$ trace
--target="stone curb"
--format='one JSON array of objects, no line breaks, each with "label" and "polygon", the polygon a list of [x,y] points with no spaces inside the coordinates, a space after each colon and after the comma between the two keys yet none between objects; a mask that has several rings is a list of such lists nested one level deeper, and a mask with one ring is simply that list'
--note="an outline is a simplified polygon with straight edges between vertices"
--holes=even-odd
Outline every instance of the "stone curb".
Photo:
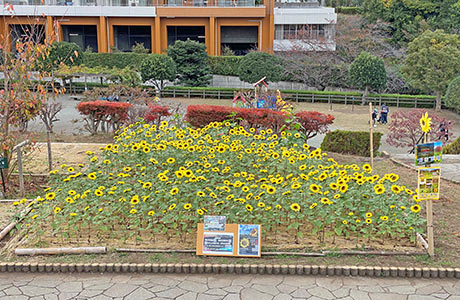
[{"label": "stone curb", "polygon": [[50,273],[161,273],[184,274],[256,274],[295,275],[348,276],[382,277],[415,278],[456,278],[460,279],[460,268],[446,268],[392,267],[348,266],[300,265],[230,264],[161,264],[155,263],[151,264],[119,263],[38,263],[26,263],[0,262],[0,273],[13,272]]}]

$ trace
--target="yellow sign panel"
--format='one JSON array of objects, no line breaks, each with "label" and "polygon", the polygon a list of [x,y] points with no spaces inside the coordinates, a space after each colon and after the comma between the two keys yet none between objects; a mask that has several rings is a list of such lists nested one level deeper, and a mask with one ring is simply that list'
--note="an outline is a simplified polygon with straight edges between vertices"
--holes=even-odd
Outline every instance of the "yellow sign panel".
[{"label": "yellow sign panel", "polygon": [[440,196],[440,189],[441,167],[424,167],[418,169],[418,199],[423,200],[438,200]]}]

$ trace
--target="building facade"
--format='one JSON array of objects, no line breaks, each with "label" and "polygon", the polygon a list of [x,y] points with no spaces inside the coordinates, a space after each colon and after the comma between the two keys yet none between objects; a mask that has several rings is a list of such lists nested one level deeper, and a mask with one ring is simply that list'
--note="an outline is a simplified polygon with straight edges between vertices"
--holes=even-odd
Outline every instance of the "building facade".
[{"label": "building facade", "polygon": [[308,0],[302,3],[291,2],[279,3],[274,0],[10,0],[2,0],[3,7],[0,31],[4,37],[10,37],[10,50],[16,39],[29,30],[33,23],[37,32],[42,32],[44,37],[60,41],[76,42],[82,49],[97,52],[110,52],[117,49],[128,53],[135,44],[142,44],[153,53],[163,53],[168,46],[178,40],[192,39],[205,44],[209,55],[220,55],[229,49],[238,55],[243,55],[253,49],[268,52],[289,50],[300,45],[324,44],[326,40],[335,50],[334,37],[334,29],[337,17],[333,9],[321,6],[316,0]]}]

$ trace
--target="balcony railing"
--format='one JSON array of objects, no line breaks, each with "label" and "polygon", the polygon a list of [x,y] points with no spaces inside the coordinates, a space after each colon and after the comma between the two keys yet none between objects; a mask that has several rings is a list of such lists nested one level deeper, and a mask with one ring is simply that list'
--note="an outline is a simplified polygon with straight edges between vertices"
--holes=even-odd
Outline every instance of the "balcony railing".
[{"label": "balcony railing", "polygon": [[183,7],[249,7],[260,6],[255,2],[259,0],[46,0],[42,2],[41,0],[0,0],[0,4],[3,5],[7,3],[14,6],[18,5],[47,6],[144,6]]}]

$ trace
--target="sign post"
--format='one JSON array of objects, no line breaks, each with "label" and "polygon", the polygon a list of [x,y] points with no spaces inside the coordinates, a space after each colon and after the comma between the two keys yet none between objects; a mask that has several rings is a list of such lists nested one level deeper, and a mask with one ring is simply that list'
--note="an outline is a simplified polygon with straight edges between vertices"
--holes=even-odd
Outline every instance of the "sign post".
[{"label": "sign post", "polygon": [[370,163],[372,171],[374,167],[374,161],[373,136],[373,127],[372,110],[373,112],[372,102],[369,102],[369,118],[370,136]]},{"label": "sign post", "polygon": [[0,170],[2,183],[3,191],[4,196],[6,196],[6,186],[5,179],[3,171],[3,169],[7,169],[8,167],[8,159],[5,157],[0,157]]},{"label": "sign post", "polygon": [[[426,199],[426,206],[427,228],[428,248],[428,252],[431,257],[435,256],[434,255],[434,241],[433,218],[433,199],[434,198],[430,197]],[[424,144],[427,144],[429,142],[429,138],[428,134],[430,130],[431,118],[428,118],[428,113],[425,113],[420,120],[420,125],[424,134]],[[422,196],[421,195],[420,184],[419,182],[418,192],[418,197]],[[433,162],[428,162],[427,164],[428,166]],[[419,174],[422,172],[419,168]],[[439,184],[438,186],[438,193],[439,191]],[[420,175],[419,176],[419,180],[420,181]]]}]

